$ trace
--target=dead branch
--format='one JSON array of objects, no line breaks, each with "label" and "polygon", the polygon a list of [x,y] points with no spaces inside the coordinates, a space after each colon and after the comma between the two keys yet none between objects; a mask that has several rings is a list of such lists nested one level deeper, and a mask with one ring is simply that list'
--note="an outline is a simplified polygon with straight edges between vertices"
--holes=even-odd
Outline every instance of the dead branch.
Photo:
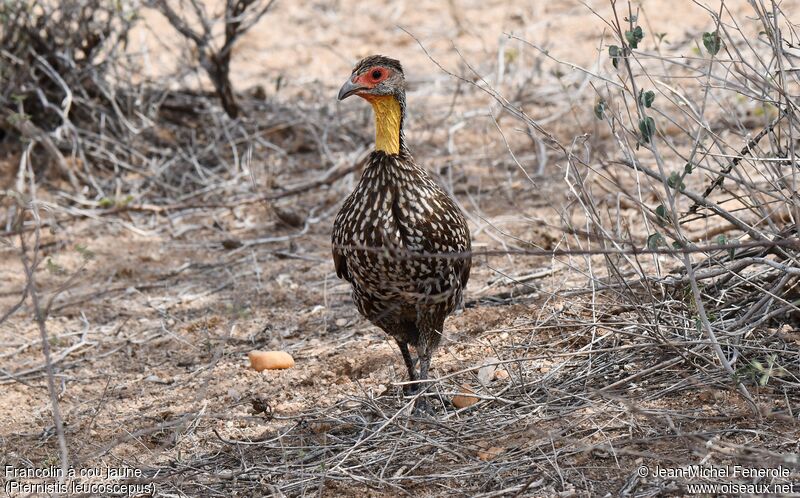
[{"label": "dead branch", "polygon": [[47,133],[35,125],[22,114],[13,114],[7,110],[0,108],[0,118],[18,131],[26,139],[31,141],[40,143],[50,156],[57,167],[61,175],[69,181],[74,190],[79,190],[80,185],[76,176],[67,164],[63,155]]},{"label": "dead branch", "polygon": [[269,11],[275,0],[270,0],[265,3],[260,0],[226,0],[223,21],[225,25],[223,43],[218,49],[213,46],[212,20],[206,17],[205,11],[196,0],[190,0],[194,13],[203,31],[194,30],[182,15],[171,6],[168,0],[151,0],[150,3],[162,13],[179,33],[193,42],[196,48],[198,60],[210,78],[225,111],[232,118],[237,118],[241,110],[235,96],[229,73],[233,47],[237,40],[252,27]]},{"label": "dead branch", "polygon": [[63,484],[67,476],[67,470],[69,466],[69,452],[65,435],[63,421],[60,409],[54,376],[54,369],[51,357],[50,346],[50,339],[47,332],[46,323],[46,316],[40,305],[39,298],[39,292],[36,285],[35,270],[39,263],[38,255],[40,239],[40,233],[38,227],[39,215],[35,192],[35,181],[32,168],[29,168],[31,201],[30,206],[30,211],[37,225],[34,235],[34,242],[32,250],[32,257],[28,256],[28,248],[25,235],[21,233],[19,237],[20,243],[20,258],[24,268],[26,277],[26,288],[31,298],[34,318],[39,330],[47,375],[47,382],[53,419],[60,450],[61,472],[58,482]]}]

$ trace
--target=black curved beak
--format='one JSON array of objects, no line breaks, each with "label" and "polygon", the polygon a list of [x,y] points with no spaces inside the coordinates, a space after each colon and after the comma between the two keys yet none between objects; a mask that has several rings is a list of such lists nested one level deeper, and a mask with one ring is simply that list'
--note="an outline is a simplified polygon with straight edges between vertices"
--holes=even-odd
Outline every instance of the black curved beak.
[{"label": "black curved beak", "polygon": [[348,79],[341,88],[338,94],[338,100],[340,101],[362,90],[367,88],[353,83]]}]

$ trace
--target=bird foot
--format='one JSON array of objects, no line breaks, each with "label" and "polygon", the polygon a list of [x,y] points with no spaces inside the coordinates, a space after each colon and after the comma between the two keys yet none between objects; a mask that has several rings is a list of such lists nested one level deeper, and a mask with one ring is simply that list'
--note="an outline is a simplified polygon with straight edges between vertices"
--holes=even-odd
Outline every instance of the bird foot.
[{"label": "bird foot", "polygon": [[403,393],[405,397],[411,397],[418,396],[414,403],[413,415],[420,416],[430,416],[436,413],[431,404],[429,398],[420,394],[420,392],[425,390],[425,385],[416,383],[412,384],[403,385]]},{"label": "bird foot", "polygon": [[422,416],[427,417],[434,416],[436,413],[427,397],[421,397],[417,399],[414,407],[413,414],[416,416]]}]

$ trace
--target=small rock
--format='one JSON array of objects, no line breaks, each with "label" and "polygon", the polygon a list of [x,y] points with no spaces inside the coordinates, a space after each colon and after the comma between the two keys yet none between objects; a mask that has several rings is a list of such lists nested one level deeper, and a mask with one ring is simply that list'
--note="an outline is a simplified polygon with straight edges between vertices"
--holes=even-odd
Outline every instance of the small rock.
[{"label": "small rock", "polygon": [[493,446],[485,450],[479,451],[477,454],[478,458],[483,461],[487,461],[492,460],[501,454],[505,450],[502,448]]},{"label": "small rock", "polygon": [[258,371],[278,369],[287,369],[294,366],[295,362],[291,355],[282,351],[251,351],[248,355],[252,368]]},{"label": "small rock", "polygon": [[254,395],[251,400],[252,409],[254,414],[258,414],[263,413],[267,415],[272,415],[272,408],[267,398],[263,396],[259,395]]},{"label": "small rock", "polygon": [[494,372],[494,378],[497,380],[503,380],[507,379],[511,376],[510,375],[507,370],[503,369],[499,369]]},{"label": "small rock", "polygon": [[156,375],[152,374],[142,379],[146,382],[151,382],[159,384],[165,384],[167,385],[172,383],[174,381],[170,380],[164,380]]},{"label": "small rock", "polygon": [[243,246],[243,244],[240,240],[234,239],[223,239],[221,242],[222,248],[230,250],[239,248]]},{"label": "small rock", "polygon": [[462,390],[461,394],[457,395],[452,398],[452,404],[458,409],[465,408],[473,405],[479,401],[479,398],[472,396],[475,393],[467,386],[462,384]]},{"label": "small rock", "polygon": [[296,289],[298,286],[298,284],[292,280],[289,274],[279,274],[275,279],[276,283],[281,287],[292,289]]},{"label": "small rock", "polygon": [[482,386],[488,386],[490,381],[494,378],[495,365],[487,365],[482,367],[478,371],[478,382],[480,382]]},{"label": "small rock", "polygon": [[496,369],[496,363],[499,361],[495,358],[487,358],[484,363],[484,364],[478,371],[477,377],[479,381],[483,386],[487,386],[493,377]]}]

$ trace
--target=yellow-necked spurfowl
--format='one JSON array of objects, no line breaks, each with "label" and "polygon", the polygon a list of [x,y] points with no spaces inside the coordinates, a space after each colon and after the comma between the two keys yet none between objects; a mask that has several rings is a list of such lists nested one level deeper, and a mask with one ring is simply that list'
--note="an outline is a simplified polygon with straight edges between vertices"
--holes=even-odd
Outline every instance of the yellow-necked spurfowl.
[{"label": "yellow-necked spurfowl", "polygon": [[[337,275],[351,283],[353,298],[361,314],[394,338],[397,342],[412,381],[427,380],[432,353],[440,342],[445,318],[459,305],[470,274],[470,233],[462,212],[452,199],[412,157],[404,138],[403,127],[406,106],[404,74],[399,61],[381,56],[370,56],[359,62],[339,92],[339,101],[355,94],[372,104],[375,117],[376,143],[358,185],[346,200],[335,220],[332,234],[333,254]],[[415,347],[420,371],[415,370],[416,359],[412,358],[408,345]],[[417,407],[428,411],[428,404],[421,397]]]}]

